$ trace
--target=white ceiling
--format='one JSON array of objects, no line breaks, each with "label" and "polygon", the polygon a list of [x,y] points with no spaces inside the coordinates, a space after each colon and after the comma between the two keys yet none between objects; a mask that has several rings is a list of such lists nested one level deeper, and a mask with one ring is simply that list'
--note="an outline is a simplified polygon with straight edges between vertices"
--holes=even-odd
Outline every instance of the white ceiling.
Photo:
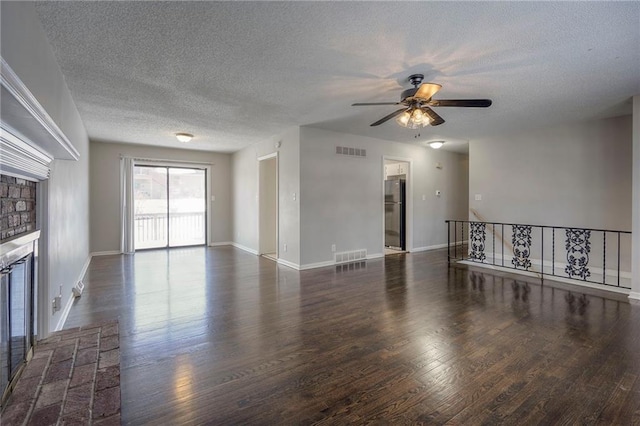
[{"label": "white ceiling", "polygon": [[[444,148],[464,150],[467,140],[510,131],[631,113],[630,96],[640,93],[640,3],[636,2],[114,2],[39,2],[36,8],[91,139],[230,152],[284,131],[288,126],[307,125],[394,141],[417,143],[436,139],[448,141]],[[392,120],[376,128],[368,125],[395,110],[395,106],[350,107],[353,102],[399,101],[401,89],[409,87],[407,77],[413,73],[425,73],[425,79],[444,86],[435,99],[490,98],[495,103],[488,109],[460,108],[436,108],[446,124],[421,130],[418,139],[415,131],[401,128]],[[195,133],[194,140],[186,146],[175,141],[175,132]]]}]

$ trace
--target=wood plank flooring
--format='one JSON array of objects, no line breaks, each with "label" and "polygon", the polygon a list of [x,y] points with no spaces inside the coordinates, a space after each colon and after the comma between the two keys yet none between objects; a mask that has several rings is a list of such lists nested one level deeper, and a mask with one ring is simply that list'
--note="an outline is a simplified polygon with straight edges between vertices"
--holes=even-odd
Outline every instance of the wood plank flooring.
[{"label": "wood plank flooring", "polygon": [[139,252],[133,256],[94,257],[85,278],[86,291],[73,305],[65,328],[118,318],[120,322],[122,413],[123,424],[332,424],[363,423],[392,424],[640,424],[640,306],[630,305],[622,297],[607,298],[472,270],[446,267],[446,250],[393,256],[355,264],[299,272],[231,247],[214,247]]}]

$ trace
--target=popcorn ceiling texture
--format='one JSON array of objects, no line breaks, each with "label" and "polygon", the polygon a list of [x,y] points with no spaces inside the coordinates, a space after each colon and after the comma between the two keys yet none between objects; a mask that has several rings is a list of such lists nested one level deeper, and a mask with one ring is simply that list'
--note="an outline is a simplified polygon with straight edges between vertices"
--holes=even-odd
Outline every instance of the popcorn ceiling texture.
[{"label": "popcorn ceiling texture", "polygon": [[[640,92],[640,41],[640,2],[38,2],[36,8],[91,139],[231,152],[279,133],[290,126],[305,125],[401,142],[416,143],[414,132],[389,123],[371,129],[368,124],[393,111],[395,107],[350,107],[353,102],[396,101],[412,73],[425,73],[425,80],[440,83],[443,87],[435,98],[491,98],[495,102],[490,109],[440,108],[436,110],[447,121],[442,126],[421,130],[421,139],[470,139],[571,121],[601,118],[630,113],[629,97]],[[190,144],[179,144],[172,134],[185,131],[196,135]]]},{"label": "popcorn ceiling texture", "polygon": [[22,234],[30,232],[36,229],[36,183],[22,179],[3,175],[0,175],[0,241],[5,241]]}]

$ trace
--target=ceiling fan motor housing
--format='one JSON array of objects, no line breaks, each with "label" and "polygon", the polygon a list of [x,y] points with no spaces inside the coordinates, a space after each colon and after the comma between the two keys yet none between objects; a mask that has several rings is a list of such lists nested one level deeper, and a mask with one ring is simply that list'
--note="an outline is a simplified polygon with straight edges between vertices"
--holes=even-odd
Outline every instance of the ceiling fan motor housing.
[{"label": "ceiling fan motor housing", "polygon": [[415,87],[408,89],[404,90],[401,94],[401,102],[404,103],[409,104],[410,102],[410,97],[411,99],[415,95],[419,88]]},{"label": "ceiling fan motor housing", "polygon": [[408,81],[416,88],[421,84],[424,78],[424,75],[422,74],[414,74],[410,76],[409,75]]}]

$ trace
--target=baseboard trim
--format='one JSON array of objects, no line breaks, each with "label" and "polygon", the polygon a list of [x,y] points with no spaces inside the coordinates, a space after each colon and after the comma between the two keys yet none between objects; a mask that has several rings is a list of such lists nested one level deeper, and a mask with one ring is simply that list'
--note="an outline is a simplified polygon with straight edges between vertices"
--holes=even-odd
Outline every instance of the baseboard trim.
[{"label": "baseboard trim", "polygon": [[367,255],[367,258],[365,259],[370,260],[374,259],[383,258],[385,255],[383,253],[376,253],[378,254],[373,254]]},{"label": "baseboard trim", "polygon": [[72,291],[63,310],[60,318],[54,330],[54,332],[62,330],[69,314],[71,308],[75,299],[75,298]]},{"label": "baseboard trim", "polygon": [[209,247],[228,246],[232,246],[235,245],[231,242],[227,241],[228,242],[213,242],[208,244]]},{"label": "baseboard trim", "polygon": [[640,292],[630,292],[628,296],[630,303],[636,304],[640,304]]},{"label": "baseboard trim", "polygon": [[247,252],[256,255],[258,255],[258,251],[254,249],[244,246],[235,242],[232,242],[231,244],[232,246]]},{"label": "baseboard trim", "polygon": [[[75,299],[74,295],[72,290],[69,298],[66,303],[59,320],[54,331],[59,331],[63,329],[65,324],[71,308]],[[82,281],[86,273],[91,262],[93,256],[96,256],[96,253],[90,253],[87,258],[80,272],[78,279],[73,283],[72,288],[80,281]],[[117,251],[116,254],[120,254]]]},{"label": "baseboard trim", "polygon": [[446,242],[445,244],[441,244],[429,246],[417,247],[410,250],[412,252],[418,252],[429,251],[444,248],[448,247],[447,246]]},{"label": "baseboard trim", "polygon": [[112,255],[116,255],[123,254],[118,250],[113,250],[109,251],[104,251],[94,252],[90,253],[90,256],[101,256]]},{"label": "baseboard trim", "polygon": [[80,273],[78,280],[76,280],[76,284],[78,281],[82,281],[87,271],[91,261],[94,254],[90,253],[87,258]]},{"label": "baseboard trim", "polygon": [[301,269],[300,265],[294,263],[283,259],[277,259],[277,263],[296,270],[301,270]]},{"label": "baseboard trim", "polygon": [[[429,251],[445,248],[449,245],[446,242],[442,244],[433,245],[429,246],[417,247],[410,250],[410,252],[414,252]],[[468,241],[463,241],[453,244],[452,242],[451,246],[460,246],[468,243]]]},{"label": "baseboard trim", "polygon": [[[301,265],[299,269],[302,270],[306,270],[319,268],[336,265],[336,262],[333,260],[329,261],[319,262],[302,265]],[[351,262],[343,262],[345,263],[340,263],[342,264],[346,264]]]}]

